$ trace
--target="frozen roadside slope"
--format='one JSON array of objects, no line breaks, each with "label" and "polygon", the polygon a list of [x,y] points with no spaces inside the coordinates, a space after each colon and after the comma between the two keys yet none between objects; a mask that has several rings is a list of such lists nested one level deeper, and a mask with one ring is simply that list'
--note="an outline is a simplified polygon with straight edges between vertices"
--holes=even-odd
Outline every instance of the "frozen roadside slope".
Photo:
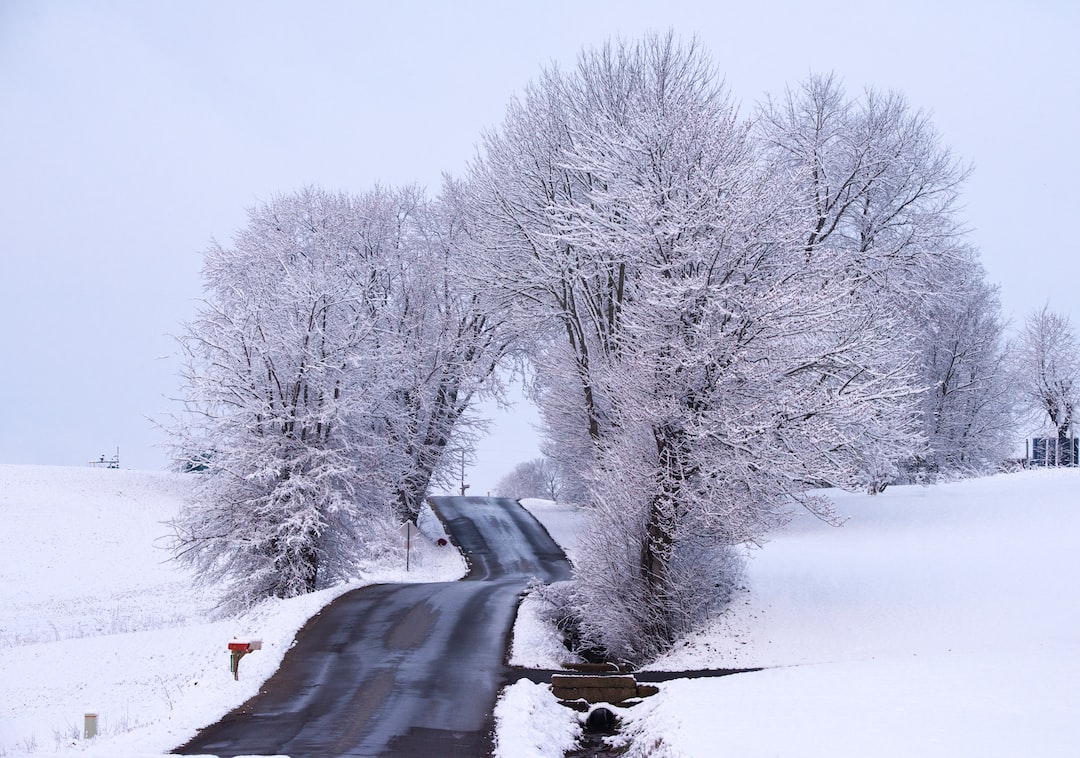
[{"label": "frozen roadside slope", "polygon": [[720,746],[733,755],[874,756],[1069,756],[1076,751],[1075,707],[1080,701],[1080,594],[1076,587],[1076,557],[1080,552],[1080,470],[1050,470],[1003,475],[931,487],[894,487],[881,496],[839,495],[837,505],[851,520],[839,530],[803,516],[753,555],[747,571],[747,592],[711,630],[687,642],[655,667],[671,670],[766,665],[770,670],[724,678],[675,681],[630,714],[639,754],[704,757]]}]

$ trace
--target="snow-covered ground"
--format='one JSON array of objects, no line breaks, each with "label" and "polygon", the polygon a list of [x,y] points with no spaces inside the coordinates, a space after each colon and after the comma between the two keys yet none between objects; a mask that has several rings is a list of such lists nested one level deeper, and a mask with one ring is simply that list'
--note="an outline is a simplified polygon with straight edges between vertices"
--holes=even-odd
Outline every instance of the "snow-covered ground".
[{"label": "snow-covered ground", "polygon": [[[632,754],[656,756],[955,756],[1076,755],[1080,729],[1080,592],[1076,588],[1080,547],[1080,470],[1023,472],[928,488],[893,487],[877,498],[840,494],[837,507],[851,518],[839,529],[801,515],[750,557],[743,595],[716,624],[656,665],[667,670],[764,666],[764,671],[716,679],[677,680],[663,684],[660,694],[627,711],[621,739],[632,739]],[[55,753],[118,756],[161,755],[254,693],[275,668],[304,620],[353,584],[292,600],[265,604],[247,616],[213,620],[211,597],[198,593],[160,545],[188,482],[182,475],[109,470],[0,465],[0,756]],[[547,687],[522,680],[506,690],[497,709],[499,756],[561,756],[576,736],[577,714],[556,704]],[[365,581],[447,579],[462,575],[465,566],[453,552],[415,541],[411,566],[374,568]],[[522,612],[515,636],[515,659],[537,667],[553,664],[562,654],[532,608]],[[572,556],[582,516],[571,508],[532,502],[527,504]],[[234,635],[261,637],[264,648],[242,659],[239,682],[232,679],[224,646]],[[84,713],[98,713],[101,737],[81,739]]]},{"label": "snow-covered ground", "polygon": [[[453,580],[465,574],[465,564],[457,552],[413,535],[409,572],[405,571],[404,539],[398,565],[375,567],[359,581],[288,601],[267,602],[245,616],[215,619],[212,596],[193,590],[189,575],[170,559],[164,544],[169,531],[164,522],[176,515],[191,479],[176,474],[85,468],[0,465],[0,757],[78,752],[103,756],[159,755],[169,751],[256,693],[260,684],[275,671],[299,627],[329,601],[351,588],[372,582]],[[235,637],[260,637],[264,647],[241,660],[238,682],[231,675],[226,644]],[[81,739],[86,713],[97,713],[99,736],[94,740]],[[421,521],[421,528],[432,533],[442,526]]]},{"label": "snow-covered ground", "polygon": [[[712,679],[683,679],[663,684],[660,694],[627,711],[621,740],[632,739],[631,756],[1077,756],[1080,749],[1080,470],[1045,470],[997,476],[932,487],[894,487],[876,497],[840,493],[836,498],[838,509],[850,518],[842,528],[830,527],[804,513],[750,557],[744,592],[713,628],[688,641],[653,667],[662,670],[764,666],[764,671]],[[520,681],[506,697],[556,724],[561,717],[537,685]],[[504,709],[507,731],[519,736],[517,746],[507,745],[505,756],[560,756],[558,750],[528,747],[529,733]]]}]

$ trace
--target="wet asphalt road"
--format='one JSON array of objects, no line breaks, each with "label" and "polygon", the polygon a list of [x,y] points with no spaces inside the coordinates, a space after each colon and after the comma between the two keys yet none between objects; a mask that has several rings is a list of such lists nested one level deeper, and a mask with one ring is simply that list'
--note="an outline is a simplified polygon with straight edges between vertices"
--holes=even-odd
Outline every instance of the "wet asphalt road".
[{"label": "wet asphalt road", "polygon": [[562,552],[532,516],[510,499],[446,497],[430,499],[470,563],[470,576],[460,582],[410,585],[376,585],[343,595],[303,626],[280,668],[256,696],[174,752],[189,755],[287,755],[293,758],[341,756],[421,757],[486,756],[492,751],[493,708],[499,690],[512,676],[504,661],[518,598],[532,577],[549,582],[570,578],[570,567]]}]

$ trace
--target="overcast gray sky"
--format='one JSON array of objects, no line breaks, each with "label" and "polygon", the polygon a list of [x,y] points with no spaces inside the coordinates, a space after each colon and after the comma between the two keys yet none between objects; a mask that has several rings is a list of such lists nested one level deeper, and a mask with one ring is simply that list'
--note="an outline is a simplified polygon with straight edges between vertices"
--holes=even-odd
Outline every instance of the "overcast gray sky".
[{"label": "overcast gray sky", "polygon": [[[855,2],[425,2],[60,2],[48,0],[0,0],[0,242],[1,390],[8,417],[0,437],[0,463],[81,464],[119,448],[124,468],[164,468],[163,435],[146,419],[163,415],[177,389],[174,334],[193,313],[200,291],[201,252],[212,237],[226,242],[244,222],[247,206],[312,183],[346,192],[416,181],[436,191],[442,172],[462,174],[484,128],[498,124],[510,97],[552,62],[569,65],[583,46],[670,28],[682,37],[699,36],[747,114],[765,93],[779,93],[814,72],[836,72],[853,93],[865,86],[903,91],[912,105],[929,110],[944,142],[976,168],[965,193],[965,215],[991,280],[1000,284],[1005,311],[1016,322],[1046,303],[1080,325],[1077,220],[1080,178],[1080,6],[1072,0]],[[512,465],[537,454],[528,426],[533,414],[503,420],[469,477],[476,493],[488,490]],[[526,426],[520,442],[508,434],[514,426]]]}]

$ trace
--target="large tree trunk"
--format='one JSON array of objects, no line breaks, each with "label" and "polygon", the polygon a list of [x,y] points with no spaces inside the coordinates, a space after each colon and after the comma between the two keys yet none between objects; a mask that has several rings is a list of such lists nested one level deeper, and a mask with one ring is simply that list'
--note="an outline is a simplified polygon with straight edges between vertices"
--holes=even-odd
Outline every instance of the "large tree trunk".
[{"label": "large tree trunk", "polygon": [[686,465],[687,452],[681,431],[669,425],[664,425],[652,431],[657,450],[657,489],[650,502],[641,554],[640,570],[647,595],[644,599],[649,616],[646,632],[649,637],[664,646],[674,642],[671,601],[671,567],[675,546],[676,530],[685,506],[681,501],[685,482],[689,474]]}]

